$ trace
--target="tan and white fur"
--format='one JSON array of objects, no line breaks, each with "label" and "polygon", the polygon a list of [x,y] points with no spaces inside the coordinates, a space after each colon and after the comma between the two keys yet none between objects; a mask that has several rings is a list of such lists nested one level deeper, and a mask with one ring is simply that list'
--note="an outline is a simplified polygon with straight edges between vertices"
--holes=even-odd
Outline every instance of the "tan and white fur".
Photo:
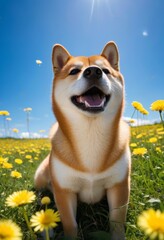
[{"label": "tan and white fur", "polygon": [[122,120],[122,114],[124,106],[124,80],[119,70],[119,56],[117,47],[114,42],[108,42],[104,48],[101,54],[89,57],[72,57],[64,47],[58,44],[54,46],[52,54],[52,61],[54,72],[54,77],[52,93],[52,108],[58,122],[53,127],[51,133],[51,138],[52,148],[51,152],[38,168],[35,175],[35,185],[39,188],[50,187],[53,192],[55,201],[60,214],[64,230],[66,236],[77,236],[77,226],[76,219],[77,199],[87,203],[94,203],[100,201],[106,193],[109,206],[111,237],[112,240],[121,240],[125,239],[124,226],[126,219],[126,215],[130,189],[130,167],[129,134],[129,128],[126,123]]}]

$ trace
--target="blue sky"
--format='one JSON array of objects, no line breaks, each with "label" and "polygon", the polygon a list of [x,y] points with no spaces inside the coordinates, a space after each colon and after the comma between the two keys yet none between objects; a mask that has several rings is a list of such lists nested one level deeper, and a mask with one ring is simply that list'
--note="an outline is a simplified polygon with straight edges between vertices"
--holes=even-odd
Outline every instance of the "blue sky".
[{"label": "blue sky", "polygon": [[[121,71],[124,76],[126,85],[126,105],[124,116],[129,117],[132,115],[133,109],[131,105],[131,101],[138,101],[142,103],[145,108],[149,110],[150,103],[158,99],[163,99],[164,95],[164,62],[163,58],[164,52],[164,0],[139,0],[135,1],[129,0],[52,0],[30,0],[26,1],[18,0],[0,0],[0,110],[8,110],[12,119],[10,123],[10,128],[17,128],[22,132],[26,132],[26,116],[23,108],[30,107],[33,109],[30,115],[30,131],[37,133],[42,129],[48,131],[55,120],[51,108],[51,88],[53,75],[51,63],[51,55],[52,47],[55,43],[59,43],[65,46],[72,55],[90,55],[99,54],[106,43],[111,40],[114,40],[118,46],[120,54],[120,61]],[[158,113],[150,111],[148,119],[158,119]],[[0,117],[0,121],[1,135],[3,132],[3,122]],[[36,59],[40,59],[43,63],[40,66],[36,64]]]}]

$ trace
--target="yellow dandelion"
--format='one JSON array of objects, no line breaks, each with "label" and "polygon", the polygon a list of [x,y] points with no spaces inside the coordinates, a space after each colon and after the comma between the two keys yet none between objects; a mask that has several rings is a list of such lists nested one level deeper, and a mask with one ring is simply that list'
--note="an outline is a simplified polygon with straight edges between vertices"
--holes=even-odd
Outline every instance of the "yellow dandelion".
[{"label": "yellow dandelion", "polygon": [[8,161],[8,159],[6,158],[0,157],[0,164],[2,164],[2,165]]},{"label": "yellow dandelion", "polygon": [[34,227],[34,231],[36,232],[38,231],[42,231],[46,230],[50,228],[53,228],[57,226],[57,222],[60,222],[60,219],[58,211],[56,212],[55,213],[52,209],[48,209],[46,210],[41,210],[40,212],[36,212],[36,214],[32,216],[30,222],[31,222],[31,226]]},{"label": "yellow dandelion", "polygon": [[9,116],[11,114],[7,111],[5,110],[1,110],[3,111],[0,111],[0,115],[5,116]]},{"label": "yellow dandelion", "polygon": [[150,141],[148,142],[153,143],[157,142],[158,139],[155,137],[153,137],[148,140]]},{"label": "yellow dandelion", "polygon": [[133,155],[143,155],[147,153],[147,149],[143,147],[144,148],[135,148],[133,151]]},{"label": "yellow dandelion", "polygon": [[160,131],[162,132],[158,132],[158,135],[164,135],[164,131]]},{"label": "yellow dandelion", "polygon": [[143,137],[143,134],[139,134],[135,137],[138,139]]},{"label": "yellow dandelion", "polygon": [[150,109],[154,111],[164,111],[164,100],[158,100],[154,102],[151,104],[151,105]]},{"label": "yellow dandelion", "polygon": [[42,205],[46,205],[50,204],[51,201],[49,197],[46,196],[42,198],[41,201]]},{"label": "yellow dandelion", "polygon": [[150,113],[144,108],[143,108],[139,111],[144,115],[148,115]]},{"label": "yellow dandelion", "polygon": [[149,239],[154,239],[158,238],[160,240],[164,240],[164,213],[162,213],[158,210],[156,211],[153,209],[149,209],[145,211],[140,215],[139,215],[137,223],[138,223],[138,225],[145,233],[147,235],[151,238]]},{"label": "yellow dandelion", "polygon": [[16,158],[15,161],[15,163],[20,164],[22,164],[24,162],[20,159]]},{"label": "yellow dandelion", "polygon": [[16,128],[14,128],[11,130],[15,133],[18,133],[20,131]]},{"label": "yellow dandelion", "polygon": [[164,111],[164,100],[158,100],[154,102],[153,102],[150,107],[151,110],[155,111],[159,111],[159,116],[160,114],[161,121],[163,125],[163,129],[164,127],[164,122],[162,114],[162,111]]},{"label": "yellow dandelion", "polygon": [[156,147],[156,151],[158,152],[162,152],[160,147]]},{"label": "yellow dandelion", "polygon": [[0,240],[20,240],[22,239],[22,235],[20,227],[12,221],[10,220],[0,220]]},{"label": "yellow dandelion", "polygon": [[135,109],[139,111],[143,108],[142,104],[136,101],[134,101],[133,100],[132,105]]},{"label": "yellow dandelion", "polygon": [[34,201],[36,197],[34,193],[35,192],[24,190],[20,191],[15,192],[8,197],[7,197],[6,201],[6,205],[8,205],[8,206],[13,208],[16,207],[23,205],[28,204]]},{"label": "yellow dandelion", "polygon": [[12,164],[7,162],[3,162],[2,168],[9,169],[13,168],[13,165]]},{"label": "yellow dandelion", "polygon": [[25,158],[28,159],[32,159],[32,156],[30,155],[26,155]]},{"label": "yellow dandelion", "polygon": [[135,143],[131,143],[130,146],[133,147],[137,147],[137,144]]},{"label": "yellow dandelion", "polygon": [[20,172],[16,171],[12,171],[10,176],[16,178],[22,178],[22,174]]}]

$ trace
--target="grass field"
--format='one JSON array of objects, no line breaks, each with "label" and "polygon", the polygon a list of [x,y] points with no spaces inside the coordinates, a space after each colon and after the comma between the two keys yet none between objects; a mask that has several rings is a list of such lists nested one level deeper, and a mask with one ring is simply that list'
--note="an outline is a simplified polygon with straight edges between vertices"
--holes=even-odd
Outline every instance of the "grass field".
[{"label": "grass field", "polygon": [[[163,210],[164,191],[164,187],[163,183],[164,177],[163,161],[164,157],[164,130],[161,124],[138,127],[132,128],[131,148],[132,154],[132,167],[131,194],[127,218],[126,233],[127,240],[140,240],[148,239],[140,230],[136,224],[138,215],[145,210],[150,208]],[[9,208],[5,203],[7,197],[15,191],[26,190],[35,191],[33,181],[34,173],[39,163],[49,153],[50,147],[50,142],[46,139],[27,139],[23,140],[13,139],[0,139],[0,219],[11,219],[21,227],[23,234],[23,239],[28,240],[33,239],[28,229],[23,215],[19,208]],[[93,206],[80,203],[78,208],[78,212],[77,216],[79,228],[79,240],[99,239],[111,239],[106,232],[109,232],[108,215],[108,210],[106,198],[99,203]],[[40,211],[43,207],[41,204],[41,198],[47,194],[52,200],[49,207],[56,209],[51,193],[47,192],[43,192],[35,194],[39,197],[33,203],[29,204],[25,207],[29,220],[36,211]],[[49,234],[53,236],[52,239],[60,239],[63,233],[61,223],[59,223],[57,227]],[[43,239],[41,234],[37,234],[37,239]],[[89,235],[92,231],[97,233]]]}]

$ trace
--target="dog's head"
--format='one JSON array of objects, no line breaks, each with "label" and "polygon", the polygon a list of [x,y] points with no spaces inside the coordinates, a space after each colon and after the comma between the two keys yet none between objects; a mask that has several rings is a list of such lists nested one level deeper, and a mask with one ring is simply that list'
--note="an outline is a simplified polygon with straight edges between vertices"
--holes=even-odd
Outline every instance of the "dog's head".
[{"label": "dog's head", "polygon": [[118,109],[122,104],[123,100],[124,85],[123,78],[119,71],[119,56],[117,47],[114,42],[108,42],[104,48],[101,54],[99,55],[88,57],[75,57],[71,56],[67,50],[62,46],[58,44],[54,46],[52,56],[52,60],[55,76],[53,84],[53,91],[52,95],[53,109],[56,115],[56,109],[60,109],[60,111],[70,112],[70,114],[74,113],[74,112],[86,115],[87,116],[96,116],[101,115],[105,113],[109,114],[116,113]]}]

